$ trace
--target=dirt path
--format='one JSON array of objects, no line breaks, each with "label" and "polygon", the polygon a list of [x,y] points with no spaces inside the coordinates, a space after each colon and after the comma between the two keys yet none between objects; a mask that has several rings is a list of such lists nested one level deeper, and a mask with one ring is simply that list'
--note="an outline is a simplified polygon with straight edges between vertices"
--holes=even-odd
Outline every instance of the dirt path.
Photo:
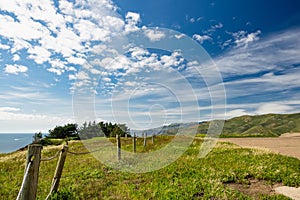
[{"label": "dirt path", "polygon": [[[252,147],[261,148],[265,148],[270,150],[271,151],[276,152],[281,154],[298,158],[300,161],[300,133],[295,133],[291,134],[284,134],[281,136],[277,138],[223,138],[218,140],[220,141],[229,142],[233,143],[242,147],[247,147],[254,148]],[[273,188],[276,193],[282,194],[289,197],[294,200],[300,200],[300,187],[298,188],[283,186],[279,186],[281,187],[275,187]],[[263,188],[259,187],[259,191]],[[239,190],[242,191],[243,193],[243,190]]]},{"label": "dirt path", "polygon": [[298,158],[300,161],[300,133],[295,133],[291,134],[285,134],[280,137],[276,138],[223,138],[219,139],[219,141],[230,142],[238,145],[244,147],[252,147],[265,148],[278,153]]}]

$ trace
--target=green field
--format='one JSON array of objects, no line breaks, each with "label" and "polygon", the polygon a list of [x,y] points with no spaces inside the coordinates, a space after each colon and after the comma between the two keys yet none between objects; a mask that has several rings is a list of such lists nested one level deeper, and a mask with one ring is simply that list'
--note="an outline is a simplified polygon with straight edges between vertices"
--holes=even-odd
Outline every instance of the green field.
[{"label": "green field", "polygon": [[[68,154],[63,172],[63,177],[59,188],[60,194],[54,195],[52,199],[212,199],[289,199],[281,195],[269,194],[262,194],[265,192],[262,187],[261,192],[250,193],[237,189],[233,189],[232,185],[238,185],[242,188],[251,188],[252,181],[268,186],[276,184],[299,187],[300,185],[300,162],[298,159],[271,153],[264,150],[241,148],[229,143],[218,143],[216,147],[204,158],[198,158],[198,155],[202,139],[195,139],[193,143],[189,148],[177,161],[166,167],[156,171],[141,174],[137,174],[117,171],[102,164],[90,154],[82,155],[76,155]],[[0,155],[0,199],[15,199],[18,193],[23,177],[26,151]],[[57,159],[49,161],[41,162],[38,189],[38,199],[45,199],[50,189],[52,177],[57,163]],[[173,138],[165,136],[158,136],[153,145],[150,141],[145,149],[142,145],[142,139],[138,140],[138,145],[137,152],[143,152],[152,151],[163,146]],[[73,141],[69,143],[69,151],[80,152],[87,151],[80,141]],[[42,149],[42,157],[46,157],[54,155],[62,146],[49,146]],[[130,139],[122,138],[123,149],[132,150]]]}]

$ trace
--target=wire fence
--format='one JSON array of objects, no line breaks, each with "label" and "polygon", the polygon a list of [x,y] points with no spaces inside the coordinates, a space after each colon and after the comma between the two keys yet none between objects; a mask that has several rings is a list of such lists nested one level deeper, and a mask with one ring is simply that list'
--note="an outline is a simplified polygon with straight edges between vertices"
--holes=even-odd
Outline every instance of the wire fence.
[{"label": "wire fence", "polygon": [[99,149],[97,149],[92,151],[82,152],[76,152],[68,150],[67,152],[74,155],[84,155],[89,154],[103,150],[103,148]]},{"label": "wire fence", "polygon": [[41,161],[48,161],[52,160],[60,155],[58,154],[63,150],[58,150],[60,151],[57,151],[55,155],[51,157],[41,158]]},{"label": "wire fence", "polygon": [[[59,184],[60,179],[63,178],[73,177],[94,170],[99,169],[99,167],[94,166],[89,169],[74,173],[63,176],[62,175],[64,164],[67,154],[71,154],[77,156],[91,154],[103,150],[103,147],[101,148],[90,151],[86,151],[78,152],[69,150],[67,145],[65,145],[52,156],[48,157],[41,158],[41,153],[42,145],[29,145],[28,150],[27,167],[26,167],[21,187],[16,200],[22,200],[35,199],[37,188],[37,182],[40,162],[49,161],[53,160],[58,157],[57,165],[52,182],[50,193],[48,194],[47,199],[50,197],[53,192],[57,192]],[[118,153],[118,159],[121,160],[121,149],[120,136],[117,136],[116,140]],[[30,188],[30,184],[32,177],[36,177],[36,183],[33,187],[35,188]],[[31,173],[30,167],[36,174]],[[134,148],[135,149],[136,142],[133,142]],[[136,141],[136,137],[133,137],[133,141]],[[33,191],[35,195],[30,195]],[[38,159],[35,158],[37,155]]]}]

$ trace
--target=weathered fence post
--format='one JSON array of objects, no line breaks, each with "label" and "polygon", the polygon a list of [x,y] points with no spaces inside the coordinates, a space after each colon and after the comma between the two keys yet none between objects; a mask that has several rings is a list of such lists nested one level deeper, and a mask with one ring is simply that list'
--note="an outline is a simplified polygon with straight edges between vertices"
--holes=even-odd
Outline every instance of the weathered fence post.
[{"label": "weathered fence post", "polygon": [[152,144],[154,144],[154,140],[155,136],[156,135],[152,134]]},{"label": "weathered fence post", "polygon": [[144,135],[144,147],[146,147],[147,141],[147,133],[146,132],[142,135]]},{"label": "weathered fence post", "polygon": [[117,150],[118,160],[119,162],[121,159],[121,140],[120,135],[116,135]]},{"label": "weathered fence post", "polygon": [[50,197],[53,192],[57,192],[59,185],[60,180],[65,161],[67,155],[68,147],[67,145],[64,145],[60,153],[60,157],[59,157],[55,172],[52,182],[52,185],[49,193],[47,197],[45,198],[48,199]]},{"label": "weathered fence post", "polygon": [[39,168],[41,157],[41,155],[42,145],[37,144],[33,144],[28,146],[28,151],[26,164],[25,169],[25,173],[22,185],[18,195],[17,200],[34,200],[36,199],[36,195],[38,183]]},{"label": "weathered fence post", "polygon": [[136,153],[136,136],[134,132],[133,137],[133,152]]}]

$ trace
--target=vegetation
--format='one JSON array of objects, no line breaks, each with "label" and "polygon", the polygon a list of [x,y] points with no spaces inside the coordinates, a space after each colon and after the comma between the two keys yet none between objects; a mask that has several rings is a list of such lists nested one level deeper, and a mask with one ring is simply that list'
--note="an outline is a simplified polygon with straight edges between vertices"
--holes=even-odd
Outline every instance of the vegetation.
[{"label": "vegetation", "polygon": [[49,135],[48,133],[47,138],[54,138],[63,139],[73,137],[78,137],[77,128],[77,124],[66,124],[68,125],[60,126],[56,126],[53,130],[49,130]]},{"label": "vegetation", "polygon": [[44,139],[41,132],[35,133],[33,137],[33,143],[38,143],[44,146],[51,145],[59,145],[66,141],[82,139],[88,139],[96,137],[114,137],[119,134],[122,138],[126,135],[130,138],[129,128],[124,124],[116,124],[100,122],[98,123],[94,122],[88,122],[90,123],[85,122],[79,129],[77,124],[67,124],[63,126],[56,126],[53,130],[49,130],[49,133]]},{"label": "vegetation", "polygon": [[126,125],[127,124],[114,124],[106,122],[107,123],[102,122],[96,123],[95,121],[87,123],[86,121],[81,127],[80,127],[78,131],[81,140],[82,139],[86,139],[96,137],[104,137],[102,136],[109,137],[114,137],[117,135],[121,135],[119,136],[123,137],[127,134],[129,136],[130,136],[129,129]]},{"label": "vegetation", "polygon": [[[290,132],[300,132],[300,112],[295,114],[272,114],[251,116],[247,115],[230,119],[225,121],[224,126],[222,133],[220,137],[276,137],[282,134]],[[156,129],[149,130],[150,132],[153,130],[160,130],[160,134],[170,134],[168,135],[176,134],[179,126],[184,126],[188,128],[190,126],[194,126],[194,124],[188,125],[190,124],[171,124],[170,126],[166,126]],[[207,134],[208,129],[211,122],[200,122],[198,126],[197,134]]]},{"label": "vegetation", "polygon": [[222,135],[223,136],[234,134],[239,134],[242,136],[268,136],[275,137],[288,132],[300,132],[300,112],[295,114],[270,114],[264,115],[248,116],[244,116],[238,117],[228,120],[226,120]]},{"label": "vegetation", "polygon": [[35,133],[33,137],[33,142],[37,142],[41,140],[43,137],[42,133],[40,132],[36,133]]},{"label": "vegetation", "polygon": [[[251,186],[251,181],[256,180],[265,184],[270,185],[277,183],[289,186],[300,187],[300,160],[256,149],[241,148],[229,143],[220,143],[204,158],[199,158],[198,154],[202,141],[201,139],[196,139],[185,153],[176,161],[170,165],[160,170],[142,174],[135,174],[117,171],[102,164],[90,154],[80,155],[68,154],[63,172],[63,176],[58,193],[52,196],[52,199],[250,199],[289,199],[281,195],[267,194],[260,194],[258,191],[254,196],[229,187],[232,183],[241,185],[246,188]],[[24,171],[24,165],[27,151],[0,155],[0,199],[15,199],[18,193],[21,184]],[[57,159],[40,163],[40,171],[38,193],[38,199],[45,199],[50,189],[50,184],[56,167]],[[138,140],[137,152],[153,151],[160,148],[169,142],[172,136],[156,136],[154,145],[150,143],[145,149],[142,145],[142,139]],[[74,152],[85,152],[86,150],[80,141],[69,142],[69,149]],[[42,157],[49,157],[55,154],[61,147],[45,147],[42,151]],[[122,138],[122,149],[132,150],[130,138]]]}]

